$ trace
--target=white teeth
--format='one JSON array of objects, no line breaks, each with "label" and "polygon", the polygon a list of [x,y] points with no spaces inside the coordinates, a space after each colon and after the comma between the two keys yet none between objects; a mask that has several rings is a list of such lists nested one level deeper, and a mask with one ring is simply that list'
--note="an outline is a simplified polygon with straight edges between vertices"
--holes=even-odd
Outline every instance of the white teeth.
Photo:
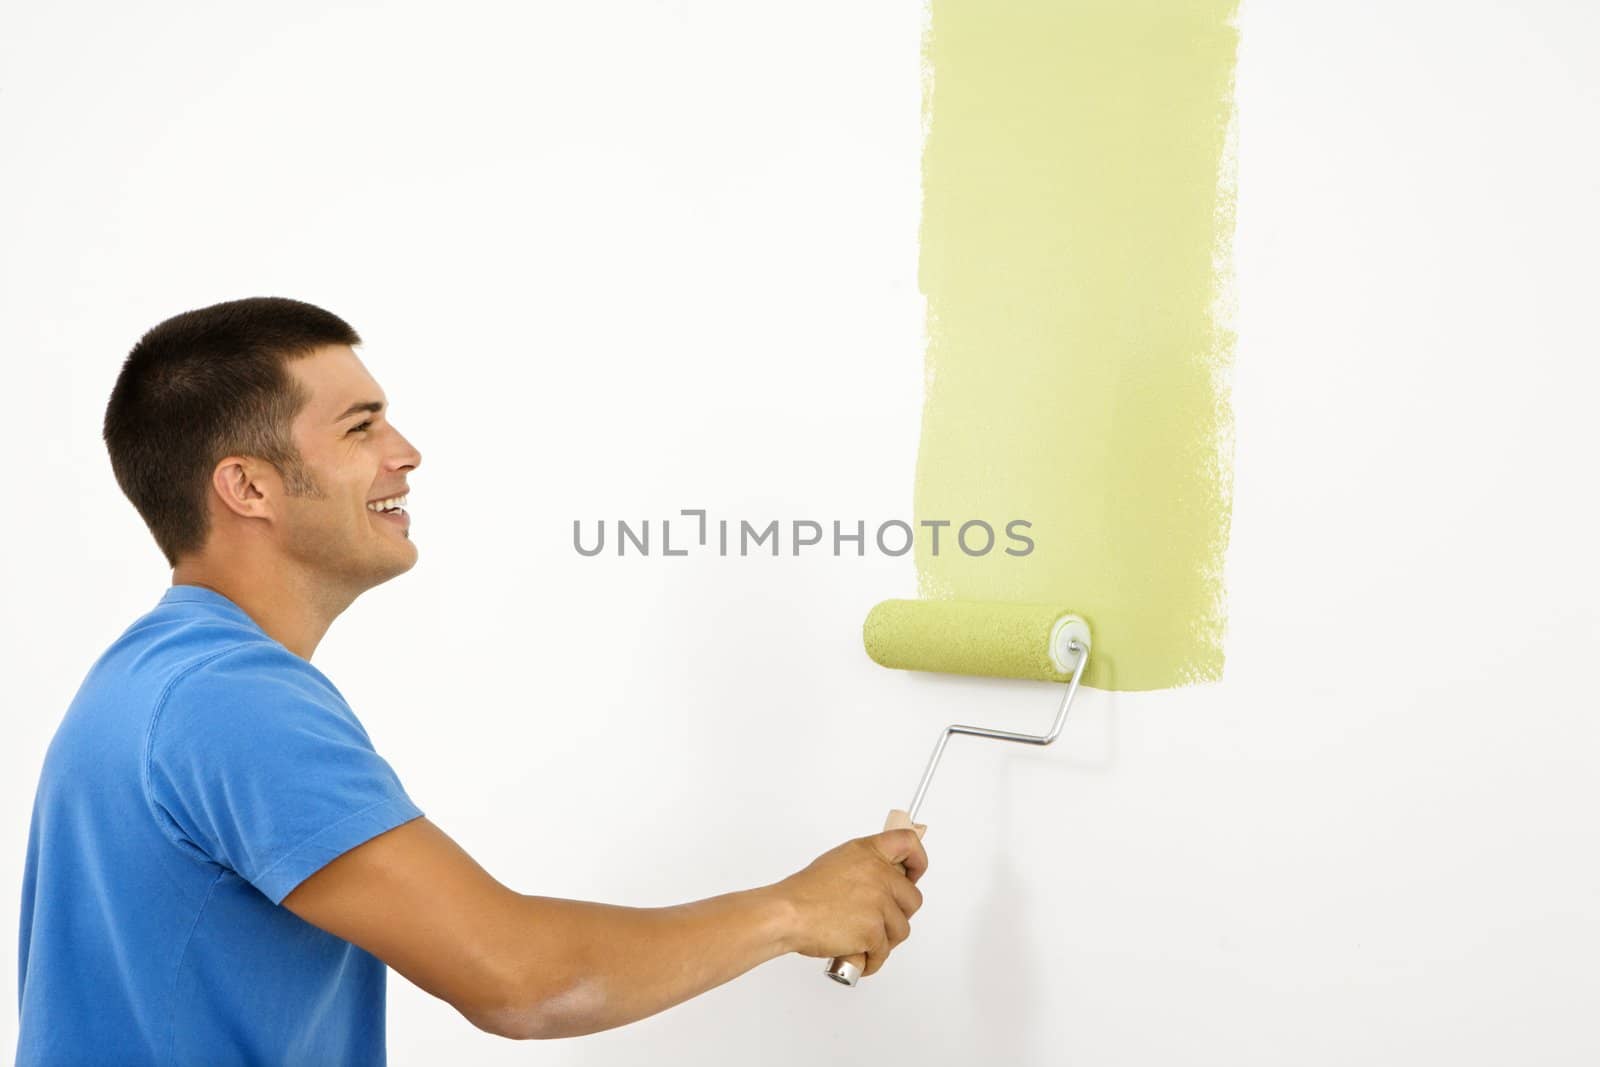
[{"label": "white teeth", "polygon": [[380,512],[390,508],[403,507],[406,503],[408,498],[406,495],[367,504],[367,509]]}]

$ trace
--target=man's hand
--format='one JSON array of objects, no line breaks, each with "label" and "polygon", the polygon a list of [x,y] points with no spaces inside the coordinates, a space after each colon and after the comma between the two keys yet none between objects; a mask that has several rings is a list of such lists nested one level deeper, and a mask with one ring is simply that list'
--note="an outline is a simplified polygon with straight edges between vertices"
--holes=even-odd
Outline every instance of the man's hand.
[{"label": "man's hand", "polygon": [[803,955],[826,958],[866,954],[862,975],[871,975],[880,969],[891,952],[910,935],[909,919],[921,907],[923,896],[915,884],[928,867],[928,858],[920,840],[919,830],[898,829],[852,840],[820,856],[804,869],[774,886],[794,908],[794,920],[786,948]]}]

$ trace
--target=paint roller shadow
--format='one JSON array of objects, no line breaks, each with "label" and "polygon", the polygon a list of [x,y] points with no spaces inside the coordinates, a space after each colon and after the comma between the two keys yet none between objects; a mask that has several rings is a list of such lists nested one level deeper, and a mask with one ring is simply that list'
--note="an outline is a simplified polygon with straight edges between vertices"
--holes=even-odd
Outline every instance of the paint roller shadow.
[{"label": "paint roller shadow", "polygon": [[[1092,652],[1089,666],[1085,671],[1086,677],[1092,670],[1096,677],[1094,686],[1081,682],[1060,737],[1052,747],[1069,745],[1068,766],[1077,772],[1099,775],[1110,772],[1117,764],[1120,750],[1118,717],[1116,713],[1116,699],[1117,661],[1102,651]],[[1076,738],[1076,743],[1069,743],[1069,738]]]},{"label": "paint roller shadow", "polygon": [[[989,881],[982,895],[967,952],[967,996],[976,1009],[982,1046],[981,1053],[984,1062],[1003,1064],[1024,1063],[1032,1043],[1028,1031],[1038,1020],[1041,968],[1035,956],[1037,941],[1031,937],[1030,898],[1011,846],[1002,836],[1002,843],[995,848]],[[996,825],[1009,826],[1012,804],[1009,790],[1001,791]]]},{"label": "paint roller shadow", "polygon": [[[1115,711],[1115,694],[1091,690],[1080,686],[1060,735],[1053,744],[1030,755],[1042,759],[1047,756],[1073,772],[1099,776],[1108,773],[1117,766],[1120,751],[1118,721]],[[1066,748],[1064,753],[1051,752],[1059,748]]]}]

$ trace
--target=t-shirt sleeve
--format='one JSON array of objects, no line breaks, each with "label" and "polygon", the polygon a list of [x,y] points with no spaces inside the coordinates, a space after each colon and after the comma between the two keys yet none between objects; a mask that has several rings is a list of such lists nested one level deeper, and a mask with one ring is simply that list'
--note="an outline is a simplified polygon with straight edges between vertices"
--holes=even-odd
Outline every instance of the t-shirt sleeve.
[{"label": "t-shirt sleeve", "polygon": [[167,835],[237,873],[277,904],[304,879],[351,848],[422,814],[406,793],[392,767],[375,751],[363,726],[331,683],[309,663],[278,645],[262,644],[231,650],[190,670],[170,687],[150,726],[145,767],[146,796]]}]

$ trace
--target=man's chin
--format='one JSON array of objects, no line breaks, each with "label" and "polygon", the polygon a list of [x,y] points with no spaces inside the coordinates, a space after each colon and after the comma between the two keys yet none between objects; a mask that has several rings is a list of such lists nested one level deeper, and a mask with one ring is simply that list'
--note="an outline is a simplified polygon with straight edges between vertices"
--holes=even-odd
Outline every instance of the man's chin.
[{"label": "man's chin", "polygon": [[394,568],[388,577],[395,577],[408,571],[414,567],[419,557],[419,553],[416,547],[407,538],[404,550],[395,554],[399,557]]},{"label": "man's chin", "polygon": [[368,561],[376,564],[367,570],[367,588],[372,588],[385,583],[411,570],[415,565],[419,555],[415,547],[408,542],[405,548],[395,548],[383,553],[382,561]]}]

